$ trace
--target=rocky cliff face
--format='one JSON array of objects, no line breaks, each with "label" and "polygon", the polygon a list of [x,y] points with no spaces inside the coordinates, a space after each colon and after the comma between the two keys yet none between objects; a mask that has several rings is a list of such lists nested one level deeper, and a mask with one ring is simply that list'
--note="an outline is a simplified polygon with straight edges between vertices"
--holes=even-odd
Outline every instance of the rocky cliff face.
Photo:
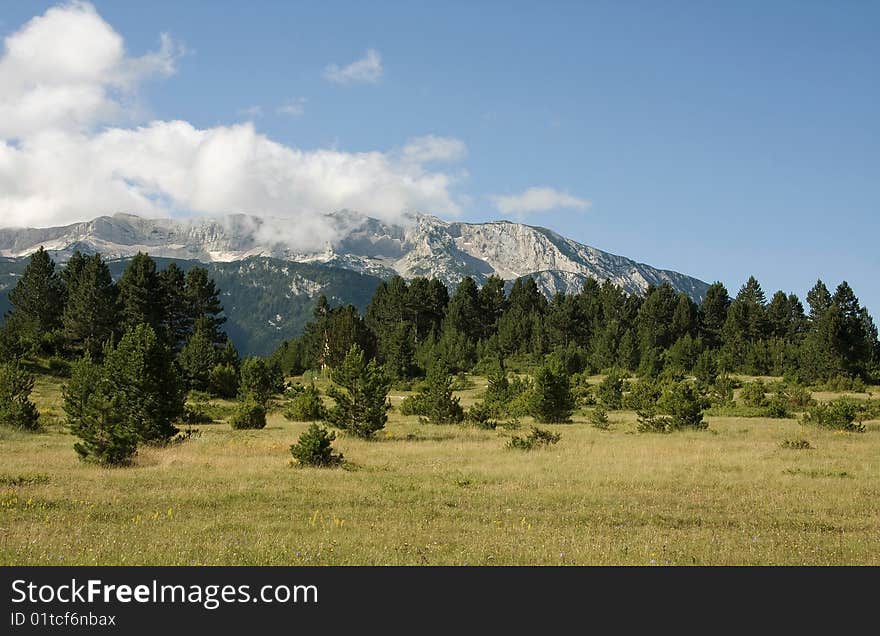
[{"label": "rocky cliff face", "polygon": [[63,227],[36,229],[0,229],[0,257],[22,257],[43,246],[63,262],[76,249],[86,252],[100,252],[107,258],[125,258],[143,250],[154,256],[212,262],[235,262],[257,255],[301,263],[319,263],[380,277],[399,274],[407,278],[418,276],[435,277],[453,287],[467,274],[481,283],[493,273],[507,280],[531,274],[547,296],[559,291],[576,294],[588,277],[611,281],[631,293],[642,293],[650,284],[668,283],[699,301],[709,286],[703,281],[675,272],[662,270],[573,241],[547,229],[504,221],[475,224],[444,221],[433,216],[417,215],[404,225],[393,225],[346,211],[326,215],[324,226],[332,228],[332,240],[310,243],[294,223],[285,220],[236,215],[215,219],[145,219],[123,213]]}]

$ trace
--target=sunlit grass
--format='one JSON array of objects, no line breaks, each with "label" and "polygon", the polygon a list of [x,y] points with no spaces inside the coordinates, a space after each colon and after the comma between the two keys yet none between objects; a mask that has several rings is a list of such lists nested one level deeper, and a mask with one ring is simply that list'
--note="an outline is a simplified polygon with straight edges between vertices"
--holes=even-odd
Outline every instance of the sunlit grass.
[{"label": "sunlit grass", "polygon": [[[72,448],[73,439],[62,427],[59,381],[41,376],[33,393],[49,425],[44,433],[0,432],[0,564],[880,564],[880,421],[868,422],[866,434],[844,434],[801,426],[795,419],[710,418],[710,431],[656,435],[635,433],[635,414],[611,412],[611,431],[596,430],[581,413],[572,424],[546,427],[562,434],[562,441],[548,449],[525,453],[504,449],[511,431],[486,431],[460,426],[432,426],[393,412],[387,430],[371,443],[342,435],[334,444],[349,460],[345,469],[292,468],[289,447],[308,425],[287,421],[276,411],[263,431],[232,431],[225,422],[200,426],[201,435],[171,448],[141,448],[133,468],[107,470],[79,462]],[[474,403],[486,380],[476,377],[476,387],[461,393],[464,406]],[[783,439],[809,439],[809,451],[781,448]],[[399,404],[402,392],[392,391],[392,403]]]}]

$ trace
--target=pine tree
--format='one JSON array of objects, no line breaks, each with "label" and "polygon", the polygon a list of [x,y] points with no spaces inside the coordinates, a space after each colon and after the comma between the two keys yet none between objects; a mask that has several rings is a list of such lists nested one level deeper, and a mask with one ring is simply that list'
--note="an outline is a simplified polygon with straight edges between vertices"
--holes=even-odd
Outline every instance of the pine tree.
[{"label": "pine tree", "polygon": [[673,329],[673,320],[678,302],[678,296],[669,283],[665,282],[659,286],[649,288],[644,301],[640,308],[638,315],[638,331],[643,356],[654,349],[665,349],[673,344],[675,333]]},{"label": "pine tree", "polygon": [[611,369],[599,385],[597,391],[600,402],[607,408],[612,410],[616,410],[622,407],[624,384],[624,376],[618,369]]},{"label": "pine tree", "polygon": [[706,343],[709,348],[717,348],[721,346],[721,333],[727,319],[727,315],[731,302],[727,289],[722,283],[716,282],[708,288],[699,309],[699,323],[702,334]]},{"label": "pine tree", "polygon": [[189,311],[189,322],[194,325],[199,319],[207,319],[208,329],[208,335],[217,346],[223,346],[226,341],[226,335],[221,326],[226,322],[226,317],[222,315],[224,311],[220,298],[220,291],[216,286],[214,280],[209,278],[207,270],[203,267],[194,267],[187,272],[185,280],[184,294]]},{"label": "pine tree", "polygon": [[447,366],[441,362],[437,362],[429,368],[426,380],[426,386],[423,392],[424,411],[428,422],[435,424],[449,424],[461,422],[464,418],[464,413],[458,397],[454,397],[452,386],[452,377]]},{"label": "pine tree", "polygon": [[561,368],[545,365],[536,373],[531,393],[529,397],[529,414],[533,416],[536,421],[544,423],[555,423],[568,422],[575,407],[575,402],[571,390],[569,377]]},{"label": "pine tree", "polygon": [[80,250],[75,250],[68,261],[60,272],[60,278],[64,291],[64,298],[66,303],[79,281],[88,259]]},{"label": "pine tree", "polygon": [[34,386],[34,376],[27,372],[18,361],[0,364],[0,425],[11,428],[33,431],[39,429],[39,413],[35,405],[29,398]]},{"label": "pine tree", "polygon": [[211,373],[219,361],[219,356],[211,337],[209,328],[204,321],[200,321],[199,326],[182,349],[178,358],[178,363],[183,374],[183,378],[190,389],[204,391],[208,389]]},{"label": "pine tree", "polygon": [[412,377],[416,374],[415,355],[412,330],[408,323],[400,321],[382,343],[383,351],[384,366],[391,378],[397,380],[404,380]]},{"label": "pine tree", "polygon": [[[158,273],[158,281],[164,308],[162,325],[170,346],[175,353],[179,352],[193,333],[195,320],[197,311],[191,307],[187,294],[185,273],[173,261],[164,269]],[[215,336],[212,330],[211,334],[212,344]]]},{"label": "pine tree", "polygon": [[406,302],[408,318],[412,323],[417,342],[422,340],[432,331],[439,333],[449,299],[448,291],[443,283],[435,279],[416,277],[410,283],[407,291]]},{"label": "pine tree", "polygon": [[104,374],[108,387],[107,396],[112,400],[119,397],[118,406],[122,409],[124,418],[136,431],[140,440],[153,443],[165,443],[179,431],[172,423],[182,415],[184,406],[183,384],[176,371],[170,350],[158,337],[152,327],[146,324],[141,324],[127,331],[115,348],[105,351]]},{"label": "pine tree", "polygon": [[220,397],[228,399],[235,397],[239,390],[239,372],[235,367],[227,363],[218,363],[211,371],[208,378],[208,389],[211,394]]},{"label": "pine tree", "polygon": [[833,341],[836,351],[843,363],[844,372],[851,376],[868,377],[868,369],[873,353],[873,343],[863,318],[863,311],[858,299],[848,283],[844,281],[837,288],[832,298],[832,306],[834,310],[834,330]]},{"label": "pine tree", "polygon": [[121,325],[123,330],[127,331],[143,324],[149,325],[154,332],[158,334],[163,333],[163,297],[159,282],[155,261],[146,254],[139,252],[129,263],[118,282],[119,297],[121,308]]},{"label": "pine tree", "polygon": [[112,338],[119,322],[119,311],[117,299],[117,288],[113,281],[108,267],[99,254],[84,258],[74,283],[68,283],[69,296],[62,317],[64,335],[70,347],[77,351],[86,352],[93,356],[99,356],[105,343]]},{"label": "pine tree", "polygon": [[697,324],[697,308],[691,299],[685,293],[679,293],[678,298],[672,318],[672,337],[678,340],[686,336],[693,336],[695,332]]},{"label": "pine tree", "polygon": [[44,338],[61,326],[60,317],[63,310],[64,290],[62,282],[55,270],[55,263],[41,246],[36,252],[31,255],[28,264],[19,280],[9,294],[9,301],[13,309],[7,316],[7,325],[25,346],[33,350],[39,347]]},{"label": "pine tree", "polygon": [[296,444],[290,446],[290,450],[294,458],[298,461],[300,465],[307,466],[328,467],[341,463],[344,459],[342,454],[333,453],[332,442],[336,439],[336,434],[325,429],[314,423],[299,437]]},{"label": "pine tree", "polygon": [[831,307],[832,301],[831,295],[824,283],[819,279],[811,290],[807,293],[807,301],[810,308],[809,318],[813,322],[820,320],[825,311]]},{"label": "pine tree", "polygon": [[275,391],[275,381],[272,370],[265,360],[256,356],[251,356],[244,359],[241,366],[241,375],[239,387],[240,400],[250,394],[258,404],[267,405]]},{"label": "pine tree", "polygon": [[82,460],[93,462],[108,466],[120,466],[129,464],[136,454],[139,438],[137,432],[131,427],[126,419],[126,410],[122,404],[122,396],[109,397],[99,390],[89,394],[76,421],[70,425],[70,431],[81,440],[74,444],[74,449]]},{"label": "pine tree", "polygon": [[498,321],[507,308],[507,299],[505,293],[504,280],[493,273],[484,283],[479,291],[478,300],[481,312],[482,338],[486,339],[497,333]]},{"label": "pine tree", "polygon": [[366,361],[365,354],[357,345],[353,345],[341,364],[331,372],[331,379],[341,390],[335,386],[329,388],[327,392],[336,402],[336,406],[328,413],[328,421],[336,426],[363,438],[371,438],[376,432],[384,427],[387,420],[387,412],[390,407],[386,397],[391,384],[381,368],[375,360]]},{"label": "pine tree", "polygon": [[470,341],[475,344],[481,337],[483,328],[483,319],[479,299],[479,291],[473,278],[468,276],[462,279],[449,301],[444,324],[444,330],[450,327],[463,334]]},{"label": "pine tree", "polygon": [[535,349],[534,331],[547,305],[547,301],[538,289],[534,279],[530,277],[516,279],[511,290],[506,309],[498,321],[498,339],[503,352],[507,354],[518,353],[527,353]]}]

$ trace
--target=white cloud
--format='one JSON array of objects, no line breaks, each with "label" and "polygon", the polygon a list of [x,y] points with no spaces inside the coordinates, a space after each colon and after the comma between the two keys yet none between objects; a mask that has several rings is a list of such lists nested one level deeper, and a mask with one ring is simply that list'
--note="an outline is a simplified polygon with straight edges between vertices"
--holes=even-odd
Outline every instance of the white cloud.
[{"label": "white cloud", "polygon": [[357,60],[343,67],[333,64],[326,67],[324,75],[327,80],[340,84],[361,83],[376,83],[383,74],[383,70],[380,53],[373,49],[369,49],[363,58]]},{"label": "white cloud", "polygon": [[519,194],[513,195],[503,195],[493,196],[492,199],[498,210],[505,214],[520,216],[559,209],[572,209],[583,210],[591,206],[589,201],[571,195],[548,187],[532,187]]},{"label": "white cloud", "polygon": [[0,69],[0,138],[20,138],[48,129],[82,130],[101,122],[121,122],[127,113],[137,112],[136,89],[141,80],[153,75],[169,75],[174,72],[176,59],[182,51],[167,34],[162,34],[160,51],[135,58],[126,55],[123,39],[97,13],[92,5],[80,1],[49,9],[44,15],[33,18],[19,30],[6,38]]},{"label": "white cloud", "polygon": [[440,162],[453,163],[464,159],[467,154],[467,148],[464,142],[455,138],[428,135],[408,140],[401,152],[402,158],[407,161],[418,163]]},{"label": "white cloud", "polygon": [[[6,52],[0,60],[0,219],[0,226],[47,226],[73,222],[122,211],[151,216],[245,213],[287,219],[293,239],[305,247],[336,232],[325,213],[346,208],[389,221],[400,221],[414,211],[456,215],[459,210],[450,190],[458,177],[424,167],[425,163],[456,155],[441,143],[421,145],[430,150],[406,154],[399,151],[346,152],[338,149],[303,150],[273,141],[249,123],[200,129],[185,121],[147,121],[131,126],[120,120],[124,94],[136,94],[139,81],[151,75],[173,73],[175,57],[168,37],[160,52],[137,58],[126,56],[122,39],[88,4],[76,3],[53,8],[6,39]],[[39,102],[40,107],[30,110],[27,104]],[[53,96],[42,100],[44,90]]]},{"label": "white cloud", "polygon": [[280,114],[292,116],[300,116],[304,114],[305,110],[306,97],[298,97],[289,100],[284,104],[278,108],[276,112]]}]

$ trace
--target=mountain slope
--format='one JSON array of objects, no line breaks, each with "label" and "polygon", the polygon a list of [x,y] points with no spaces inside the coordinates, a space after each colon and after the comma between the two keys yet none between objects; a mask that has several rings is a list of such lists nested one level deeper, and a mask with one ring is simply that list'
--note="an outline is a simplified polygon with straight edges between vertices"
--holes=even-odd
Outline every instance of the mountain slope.
[{"label": "mountain slope", "polygon": [[631,293],[643,293],[649,286],[667,281],[699,302],[709,285],[702,281],[673,271],[659,269],[584,245],[544,228],[503,221],[477,224],[445,221],[428,215],[416,215],[407,224],[395,225],[343,210],[318,219],[324,239],[311,239],[308,230],[286,220],[238,215],[215,219],[145,219],[123,213],[63,227],[35,229],[0,229],[0,257],[22,257],[42,246],[63,262],[74,250],[103,253],[107,258],[124,258],[143,251],[159,257],[215,262],[234,262],[258,255],[300,263],[318,263],[384,278],[391,275],[435,277],[454,287],[464,275],[471,275],[480,283],[494,273],[507,280],[533,274],[547,296],[559,291],[576,294],[587,277],[609,280]]}]

